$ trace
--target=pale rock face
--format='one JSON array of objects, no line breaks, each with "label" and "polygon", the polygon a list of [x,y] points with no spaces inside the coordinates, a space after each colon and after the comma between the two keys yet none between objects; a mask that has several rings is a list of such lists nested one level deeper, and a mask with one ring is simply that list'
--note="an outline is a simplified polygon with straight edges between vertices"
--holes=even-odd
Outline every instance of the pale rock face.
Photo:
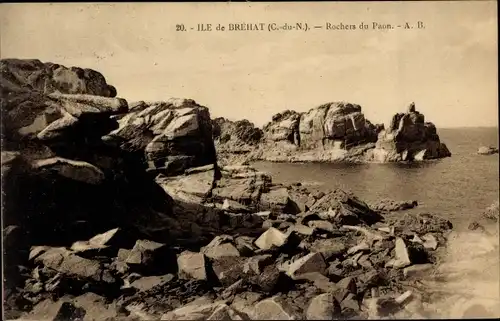
[{"label": "pale rock face", "polygon": [[118,143],[124,150],[143,152],[148,162],[149,170],[158,172],[168,176],[178,174],[191,167],[201,166],[209,164],[214,164],[216,160],[214,144],[212,140],[212,127],[208,108],[199,105],[191,99],[171,99],[163,102],[139,102],[131,104],[129,113],[118,119],[119,127],[106,136],[106,141]]},{"label": "pale rock face", "polygon": [[301,114],[294,111],[285,111],[285,112],[274,115],[271,122],[264,126],[264,135],[266,140],[275,141],[287,141],[295,145],[299,145],[299,125]]}]

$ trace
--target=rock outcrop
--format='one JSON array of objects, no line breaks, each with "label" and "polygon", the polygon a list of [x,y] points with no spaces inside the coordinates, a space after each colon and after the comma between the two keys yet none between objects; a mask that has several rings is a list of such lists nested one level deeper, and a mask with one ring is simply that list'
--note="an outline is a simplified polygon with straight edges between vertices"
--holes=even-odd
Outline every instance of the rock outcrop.
[{"label": "rock outcrop", "polygon": [[[262,160],[282,162],[383,162],[416,161],[452,156],[445,144],[441,143],[435,127],[431,122],[425,122],[424,116],[415,110],[414,103],[410,106],[408,112],[396,114],[393,118],[389,128],[385,129],[384,125],[375,125],[365,118],[359,105],[341,102],[335,102],[322,105],[303,113],[288,110],[273,116],[272,121],[263,127],[263,138],[256,147],[245,153],[245,157],[241,156],[242,152],[236,157],[230,153],[225,153],[222,157],[241,162],[255,160]],[[217,150],[225,150],[222,146],[217,146]]]},{"label": "rock outcrop", "polygon": [[[271,177],[248,166],[219,166],[216,158],[208,109],[191,100],[175,99],[154,103],[127,103],[124,99],[112,97],[115,93],[98,72],[58,66],[64,75],[55,77],[45,70],[53,65],[32,61],[4,60],[1,67],[9,71],[2,75],[2,203],[5,226],[3,230],[6,319],[126,319],[256,319],[354,317],[367,316],[362,306],[375,296],[373,290],[397,300],[392,309],[402,309],[403,301],[397,295],[402,288],[403,268],[434,262],[434,250],[445,243],[450,223],[431,215],[409,214],[391,219],[353,195],[340,190],[314,194],[305,188],[272,183]],[[344,134],[355,140],[361,132],[353,120]],[[400,209],[396,203],[381,207],[386,210]],[[274,137],[283,137],[279,129],[272,129]],[[316,138],[314,130],[306,139],[312,143]],[[239,136],[253,140],[256,136]]]},{"label": "rock outcrop", "polygon": [[425,122],[425,116],[417,111],[413,102],[408,108],[407,113],[399,113],[393,116],[389,128],[379,134],[376,147],[372,152],[373,159],[380,162],[414,160],[419,161],[429,159],[444,158],[452,155],[445,144],[440,142],[435,125],[430,122]]}]

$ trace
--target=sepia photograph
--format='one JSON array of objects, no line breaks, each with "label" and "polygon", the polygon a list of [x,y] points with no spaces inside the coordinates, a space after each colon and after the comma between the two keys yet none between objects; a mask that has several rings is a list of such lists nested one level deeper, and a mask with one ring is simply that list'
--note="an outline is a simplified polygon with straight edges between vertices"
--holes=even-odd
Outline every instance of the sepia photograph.
[{"label": "sepia photograph", "polygon": [[250,2],[0,3],[0,60],[2,260],[2,319],[14,321],[273,320],[434,319],[500,318],[498,67],[498,30],[497,1],[478,1]]}]

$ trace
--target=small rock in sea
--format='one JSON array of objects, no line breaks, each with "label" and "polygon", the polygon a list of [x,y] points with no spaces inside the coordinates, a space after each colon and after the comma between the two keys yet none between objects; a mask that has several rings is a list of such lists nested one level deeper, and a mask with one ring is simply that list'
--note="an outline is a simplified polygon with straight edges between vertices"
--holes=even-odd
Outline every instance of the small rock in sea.
[{"label": "small rock in sea", "polygon": [[206,262],[204,254],[200,253],[193,252],[187,251],[183,251],[179,256],[177,260],[178,267],[179,271],[179,277],[181,278],[201,280],[207,280]]}]

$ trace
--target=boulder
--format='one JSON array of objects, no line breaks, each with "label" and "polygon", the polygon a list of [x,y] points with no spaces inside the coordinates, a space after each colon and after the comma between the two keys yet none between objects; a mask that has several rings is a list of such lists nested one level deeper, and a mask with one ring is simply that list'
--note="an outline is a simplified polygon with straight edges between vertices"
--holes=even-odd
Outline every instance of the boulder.
[{"label": "boulder", "polygon": [[0,66],[2,70],[2,89],[12,91],[39,91],[48,94],[56,92],[62,92],[70,94],[87,94],[106,97],[112,97],[116,96],[116,89],[112,86],[106,83],[105,77],[100,73],[94,70],[86,68],[71,67],[69,68],[62,65],[51,63],[44,63],[36,59],[1,59]]},{"label": "boulder", "polygon": [[291,214],[296,214],[300,212],[297,206],[291,200],[289,196],[288,189],[285,187],[274,187],[269,192],[261,194],[260,205],[261,210],[270,210],[276,212]]},{"label": "boulder", "polygon": [[261,195],[269,190],[271,183],[271,179],[269,175],[257,171],[251,167],[247,166],[227,166],[220,169],[221,171],[221,179],[216,181],[216,183],[212,191],[212,196],[215,201],[222,203],[227,199],[235,201],[248,207],[253,211],[265,210],[269,209],[259,209]]},{"label": "boulder", "polygon": [[432,264],[416,264],[407,267],[403,269],[403,274],[405,278],[416,278],[418,279],[423,277],[427,275],[434,267]]},{"label": "boulder", "polygon": [[386,211],[388,212],[405,210],[413,208],[417,206],[418,206],[418,202],[414,200],[412,201],[397,201],[389,199],[382,199],[377,202],[373,202],[368,205],[373,209],[377,211]]},{"label": "boulder", "polygon": [[275,141],[286,141],[292,144],[300,145],[299,123],[301,114],[290,110],[288,110],[281,113],[276,114],[272,117],[272,121],[267,124],[263,127],[264,136],[266,140]]},{"label": "boulder", "polygon": [[180,176],[170,177],[161,174],[156,177],[156,181],[165,191],[168,194],[176,200],[199,204],[203,203],[209,196],[213,187],[215,180],[215,170],[213,164],[209,167],[203,166],[203,171],[191,172],[185,175]]},{"label": "boulder", "polygon": [[224,118],[220,117],[212,120],[213,135],[216,148],[219,155],[227,153],[234,153],[238,154],[247,153],[257,144],[261,141],[263,133],[261,129],[255,127],[254,124],[247,120],[231,121]]},{"label": "boulder", "polygon": [[380,133],[376,144],[376,148],[370,152],[374,160],[380,162],[401,161],[419,161],[429,159],[443,158],[452,156],[450,152],[445,144],[441,142],[434,124],[430,122],[425,122],[425,116],[411,107],[407,113],[399,113],[394,115],[391,121],[389,128]]},{"label": "boulder", "polygon": [[386,263],[386,267],[392,267],[397,269],[406,267],[412,263],[410,259],[410,254],[409,256],[408,250],[405,243],[403,239],[398,237],[395,242],[395,258],[390,261]]},{"label": "boulder", "polygon": [[256,320],[294,320],[298,319],[298,317],[293,310],[288,307],[284,302],[280,302],[277,297],[272,297],[259,302],[255,306],[254,312],[252,318]]},{"label": "boulder", "polygon": [[243,266],[245,262],[245,258],[235,257],[219,257],[212,262],[212,268],[220,283],[224,286],[229,286],[233,284],[237,281],[242,277],[243,270]]},{"label": "boulder", "polygon": [[201,249],[201,253],[203,253],[207,258],[214,259],[222,257],[239,257],[240,253],[236,247],[232,242],[232,237],[225,235],[220,235],[222,236],[217,236],[207,245]]},{"label": "boulder", "polygon": [[202,253],[197,253],[188,251],[184,251],[178,256],[177,263],[179,271],[179,277],[186,279],[207,280],[207,265],[205,257]]},{"label": "boulder", "polygon": [[327,266],[322,255],[319,253],[310,253],[299,259],[291,263],[288,269],[287,274],[294,278],[302,274],[314,272],[318,272],[324,274],[327,268]]},{"label": "boulder", "polygon": [[498,154],[499,152],[498,148],[493,147],[489,146],[482,146],[478,148],[477,153],[477,154],[482,155],[489,155]]},{"label": "boulder", "polygon": [[177,266],[171,264],[176,261],[175,254],[164,244],[148,240],[138,240],[130,252],[125,262],[129,266],[133,269],[143,273],[172,272],[177,272]]},{"label": "boulder", "polygon": [[282,232],[275,228],[271,227],[266,231],[255,241],[255,245],[259,248],[263,250],[267,250],[272,248],[274,246],[280,247],[286,244],[288,238],[286,234]]},{"label": "boulder", "polygon": [[345,143],[349,144],[361,142],[375,142],[377,133],[375,129],[370,123],[366,121],[359,105],[341,102],[333,102],[324,104],[305,113],[301,116],[299,128],[300,131],[301,145],[307,148],[316,148],[325,146],[325,141],[330,141],[328,146],[334,147],[337,140],[338,142],[338,147],[346,148]]},{"label": "boulder", "polygon": [[87,282],[112,287],[119,284],[118,280],[97,260],[92,260],[81,257],[64,248],[49,248],[34,259],[34,262],[63,275],[68,278],[78,280],[82,282]]},{"label": "boulder", "polygon": [[174,279],[174,275],[170,274],[165,274],[167,275],[155,276],[150,276],[140,277],[130,283],[130,286],[137,289],[140,292],[145,292],[151,290],[153,287],[158,286],[163,286],[165,285]]},{"label": "boulder", "polygon": [[161,320],[207,320],[211,316],[222,306],[225,305],[224,301],[218,301],[213,303],[199,304],[191,303],[164,314],[161,316]]}]

